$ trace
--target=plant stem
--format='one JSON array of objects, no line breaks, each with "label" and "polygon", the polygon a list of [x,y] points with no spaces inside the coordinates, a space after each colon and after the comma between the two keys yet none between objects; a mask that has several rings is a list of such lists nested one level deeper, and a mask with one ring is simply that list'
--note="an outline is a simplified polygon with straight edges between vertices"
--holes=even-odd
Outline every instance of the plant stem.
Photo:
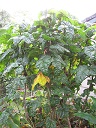
[{"label": "plant stem", "polygon": [[72,128],[71,125],[69,117],[67,118],[68,124],[68,128]]},{"label": "plant stem", "polygon": [[29,124],[29,121],[31,125],[32,123],[32,128],[35,128],[33,123],[30,119],[28,115],[28,113],[26,105],[26,97],[27,85],[25,83],[25,87],[23,100],[25,113],[25,117],[27,120]]},{"label": "plant stem", "polygon": [[28,119],[29,118],[26,105],[26,91],[27,87],[25,83],[24,95],[23,100],[24,105],[25,115],[26,119]]}]

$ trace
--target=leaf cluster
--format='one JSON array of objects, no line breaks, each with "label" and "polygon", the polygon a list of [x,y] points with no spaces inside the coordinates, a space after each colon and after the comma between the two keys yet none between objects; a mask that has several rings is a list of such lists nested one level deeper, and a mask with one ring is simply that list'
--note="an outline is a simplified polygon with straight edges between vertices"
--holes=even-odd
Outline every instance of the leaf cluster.
[{"label": "leaf cluster", "polygon": [[[5,126],[17,128],[22,127],[43,128],[55,128],[59,127],[62,128],[66,127],[70,127],[71,119],[75,115],[81,117],[95,125],[94,121],[95,119],[92,114],[93,110],[93,106],[89,113],[88,109],[91,104],[88,104],[87,100],[91,91],[93,91],[96,83],[96,43],[95,39],[96,35],[96,26],[92,26],[88,27],[85,23],[80,23],[75,19],[68,14],[63,11],[58,12],[50,11],[41,15],[38,20],[31,25],[23,23],[24,24],[10,26],[9,28],[0,30],[0,46],[3,46],[0,50],[0,87],[2,87],[1,84],[3,84],[5,88],[6,94],[1,98],[1,102],[0,123],[1,127]],[[88,81],[89,88],[85,90],[82,95],[78,96],[78,92],[81,84],[86,78],[91,78]],[[91,117],[94,118],[92,123],[91,121]],[[31,89],[34,84],[33,91]],[[84,112],[78,114],[79,111]],[[86,117],[90,115],[87,119]],[[38,85],[41,84],[42,86]],[[85,100],[82,99],[85,98]]]}]

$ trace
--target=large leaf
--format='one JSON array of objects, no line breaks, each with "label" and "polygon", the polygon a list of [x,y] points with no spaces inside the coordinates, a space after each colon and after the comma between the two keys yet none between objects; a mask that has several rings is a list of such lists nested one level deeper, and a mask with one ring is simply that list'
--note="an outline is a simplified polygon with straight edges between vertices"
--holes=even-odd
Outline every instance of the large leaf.
[{"label": "large leaf", "polygon": [[84,119],[89,121],[90,124],[96,124],[96,117],[91,114],[87,113],[79,112],[81,113],[75,113],[75,116],[77,116]]},{"label": "large leaf", "polygon": [[21,63],[22,66],[26,66],[28,63],[28,59],[25,55],[23,58],[19,58],[15,61],[20,65]]},{"label": "large leaf", "polygon": [[55,95],[59,96],[60,97],[61,97],[65,94],[71,93],[71,92],[70,88],[69,88],[65,86],[66,87],[61,87],[63,88],[59,87],[54,89],[52,93]]},{"label": "large leaf", "polygon": [[21,35],[21,40],[22,40],[28,44],[31,44],[34,40],[33,36],[31,36],[33,35],[27,32],[26,31],[22,37]]},{"label": "large leaf", "polygon": [[89,75],[94,76],[96,75],[96,65],[91,65],[93,66],[89,66],[89,72],[90,70]]},{"label": "large leaf", "polygon": [[89,70],[87,65],[82,65],[77,68],[76,79],[77,84],[78,83],[82,83],[84,79],[85,81],[86,78],[89,74]]},{"label": "large leaf", "polygon": [[0,60],[1,62],[11,51],[12,53],[13,49],[9,49],[7,50],[1,55]]},{"label": "large leaf", "polygon": [[72,40],[72,39],[74,35],[74,27],[71,23],[66,21],[62,21],[60,27],[59,25],[58,30],[62,30],[60,31],[64,32],[65,36],[66,36],[67,40]]},{"label": "large leaf", "polygon": [[8,126],[11,128],[18,128],[20,127],[16,124],[14,122],[10,117],[8,120]]},{"label": "large leaf", "polygon": [[9,117],[9,113],[7,112],[5,111],[7,110],[3,111],[4,112],[0,113],[0,125],[6,124]]},{"label": "large leaf", "polygon": [[86,30],[87,35],[89,38],[93,36],[96,31],[96,27],[91,28],[93,27],[90,27],[90,28]]},{"label": "large leaf", "polygon": [[56,53],[56,55],[52,57],[52,64],[55,68],[55,72],[56,74],[60,73],[60,72],[62,69],[63,66],[64,68],[65,64],[63,60],[60,55],[57,55]]},{"label": "large leaf", "polygon": [[17,67],[15,71],[17,75],[21,74],[23,72],[24,68],[21,64],[18,68]]},{"label": "large leaf", "polygon": [[65,48],[63,48],[65,47],[59,44],[54,44],[56,45],[51,45],[50,48],[51,51],[55,52],[56,55],[56,51],[62,53],[67,52],[71,52]]},{"label": "large leaf", "polygon": [[34,80],[34,83],[32,85],[32,90],[34,90],[34,87],[39,83],[41,86],[45,86],[48,81],[49,84],[50,80],[49,77],[43,75],[41,71]]},{"label": "large leaf", "polygon": [[48,68],[52,61],[51,56],[47,55],[44,55],[37,61],[36,66],[36,67],[42,71],[43,72],[47,72],[48,70]]},{"label": "large leaf", "polygon": [[25,32],[25,34],[24,32],[22,36],[17,36],[10,38],[13,39],[14,45],[16,45],[22,41],[26,42],[28,44],[33,43],[31,42],[35,40],[34,39],[32,35],[33,34],[31,34],[27,32]]},{"label": "large leaf", "polygon": [[4,75],[9,72],[14,68],[18,67],[18,64],[20,63],[15,62],[13,63],[12,63],[7,67],[6,68],[3,73],[3,75]]},{"label": "large leaf", "polygon": [[93,102],[91,108],[92,110],[96,111],[96,98],[92,97],[91,97]]},{"label": "large leaf", "polygon": [[10,45],[8,44],[7,44],[9,39],[10,39],[11,35],[5,33],[5,35],[4,33],[1,37],[0,35],[0,44],[5,44]]},{"label": "large leaf", "polygon": [[12,40],[13,38],[14,45],[17,45],[19,42],[20,44],[21,38],[20,36],[16,36],[11,38]]},{"label": "large leaf", "polygon": [[20,115],[19,114],[15,114],[13,118],[12,116],[12,118],[15,124],[18,124],[16,125],[20,126]]},{"label": "large leaf", "polygon": [[25,66],[28,64],[28,59],[25,55],[24,58],[22,60],[22,65]]},{"label": "large leaf", "polygon": [[31,100],[28,105],[29,111],[29,115],[33,117],[34,116],[35,116],[37,110],[41,105],[40,101],[37,99],[33,100]]},{"label": "large leaf", "polygon": [[54,121],[49,117],[47,117],[46,122],[46,128],[56,128],[56,122]]},{"label": "large leaf", "polygon": [[46,40],[50,41],[51,40],[50,36],[43,34],[42,37],[45,41]]},{"label": "large leaf", "polygon": [[19,92],[16,92],[18,85],[16,88],[16,86],[12,81],[12,83],[7,85],[6,88],[6,95],[9,100],[12,100],[20,98],[20,96]]},{"label": "large leaf", "polygon": [[67,105],[63,104],[63,107],[61,107],[57,108],[56,113],[57,114],[59,118],[63,118],[68,116],[69,112],[69,107]]},{"label": "large leaf", "polygon": [[81,52],[81,50],[80,46],[77,46],[73,44],[74,45],[69,44],[71,45],[69,46],[71,51],[75,53]]},{"label": "large leaf", "polygon": [[81,38],[81,39],[85,41],[86,39],[86,34],[84,30],[80,28],[77,30],[79,35]]},{"label": "large leaf", "polygon": [[59,74],[61,75],[55,77],[54,79],[54,83],[59,84],[57,85],[61,84],[59,85],[63,84],[67,85],[69,83],[68,80],[67,76],[66,75],[62,73],[63,74]]},{"label": "large leaf", "polygon": [[77,83],[82,83],[84,79],[85,80],[88,76],[95,76],[96,74],[96,66],[90,66],[84,65],[80,65],[76,70],[77,74],[76,72],[76,77],[75,78]]},{"label": "large leaf", "polygon": [[22,88],[24,88],[26,83],[26,76],[20,76],[16,78],[14,78],[13,83],[14,86],[15,84],[15,87],[19,87],[18,86]]},{"label": "large leaf", "polygon": [[96,61],[96,44],[93,44],[95,45],[85,47],[85,50],[84,51],[86,55],[90,57],[90,59],[95,59]]}]

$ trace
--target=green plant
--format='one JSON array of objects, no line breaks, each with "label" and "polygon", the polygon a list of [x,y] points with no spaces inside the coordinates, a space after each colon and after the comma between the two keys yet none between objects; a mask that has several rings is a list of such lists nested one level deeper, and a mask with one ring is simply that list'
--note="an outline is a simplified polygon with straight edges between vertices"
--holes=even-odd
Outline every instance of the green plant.
[{"label": "green plant", "polygon": [[[1,127],[4,126],[17,128],[21,127],[44,128],[62,128],[66,127],[71,128],[71,120],[74,116],[74,113],[81,111],[86,113],[89,106],[88,107],[87,99],[83,101],[81,100],[86,94],[88,99],[89,96],[89,92],[93,90],[93,82],[95,82],[96,76],[96,67],[95,60],[96,62],[95,42],[92,38],[96,31],[96,27],[92,25],[89,29],[84,23],[79,23],[76,19],[72,19],[70,15],[69,15],[63,11],[58,12],[50,11],[46,15],[39,17],[39,20],[35,21],[32,26],[30,25],[24,24],[16,26],[12,26],[6,30],[1,30],[0,42],[3,46],[0,56],[0,71],[2,75],[4,84],[6,88],[6,95],[1,98],[1,102],[0,123]],[[84,80],[88,77],[92,77],[92,81],[89,81],[90,86],[80,97],[76,96],[76,91],[78,92],[80,86],[83,80]],[[32,88],[33,84],[35,86]]]}]

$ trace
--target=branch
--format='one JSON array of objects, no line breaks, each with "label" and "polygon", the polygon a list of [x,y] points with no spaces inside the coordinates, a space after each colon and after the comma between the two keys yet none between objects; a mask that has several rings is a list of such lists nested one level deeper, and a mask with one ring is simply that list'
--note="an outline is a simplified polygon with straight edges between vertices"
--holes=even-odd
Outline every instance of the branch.
[{"label": "branch", "polygon": [[25,84],[24,94],[23,101],[24,104],[25,116],[27,120],[29,118],[26,105],[26,93],[27,85]]},{"label": "branch", "polygon": [[72,128],[71,125],[69,117],[67,118],[68,124],[68,128]]}]

